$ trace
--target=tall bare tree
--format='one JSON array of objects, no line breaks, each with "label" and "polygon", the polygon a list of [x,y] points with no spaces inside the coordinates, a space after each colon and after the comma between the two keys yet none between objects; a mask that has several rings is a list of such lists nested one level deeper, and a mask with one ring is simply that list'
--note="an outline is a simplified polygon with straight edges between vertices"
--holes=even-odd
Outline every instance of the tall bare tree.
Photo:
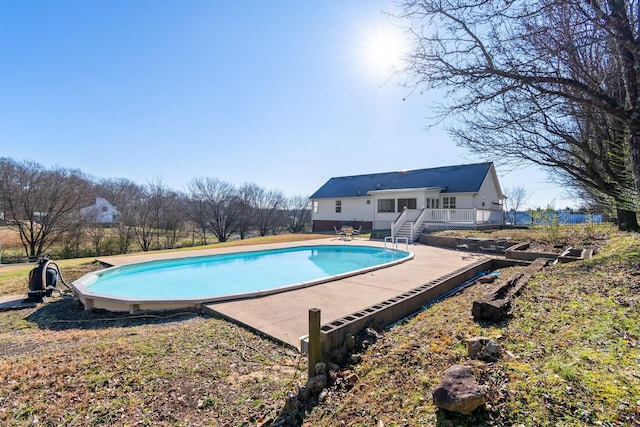
[{"label": "tall bare tree", "polygon": [[256,199],[261,191],[263,191],[258,185],[250,183],[244,183],[238,190],[238,196],[240,205],[238,214],[238,220],[236,229],[241,239],[245,239],[249,233],[255,229],[256,225]]},{"label": "tall bare tree", "polygon": [[91,201],[90,182],[80,171],[57,168],[48,169],[35,162],[28,161],[20,163],[7,158],[0,158],[0,203],[8,217],[9,224],[17,228],[26,254],[31,257],[40,256],[62,237],[65,233],[75,228],[80,221],[80,209]]},{"label": "tall bare tree", "polygon": [[149,187],[144,187],[134,200],[132,200],[130,216],[132,223],[132,228],[139,246],[145,252],[150,250],[154,239],[157,238],[158,213],[157,206],[159,202]]},{"label": "tall bare tree", "polygon": [[212,178],[196,178],[190,182],[189,187],[192,206],[194,205],[202,208],[203,217],[203,221],[209,231],[221,242],[227,241],[234,231],[235,233],[243,205],[236,189],[232,184]]},{"label": "tall bare tree", "polygon": [[278,218],[279,213],[286,203],[286,199],[284,195],[281,191],[260,189],[260,190],[255,199],[255,222],[261,236],[266,236],[269,231],[270,230],[274,231]]},{"label": "tall bare tree", "polygon": [[[625,179],[599,178],[608,166],[589,169],[588,146],[603,136],[586,128],[586,118],[598,120],[600,131],[613,124],[614,134],[606,142],[625,155],[635,194],[640,188],[640,78],[639,7],[637,1],[602,0],[598,1],[568,0],[519,0],[503,2],[480,0],[404,0],[402,16],[414,35],[415,49],[409,60],[410,84],[425,90],[437,89],[446,91],[447,103],[439,107],[436,119],[443,119],[455,115],[461,125],[449,127],[459,144],[481,154],[502,159],[511,163],[522,161],[558,169],[567,177],[579,178],[590,172],[589,181],[607,181],[615,187],[625,186]],[[610,193],[620,216],[628,218],[621,222],[634,229],[635,207],[622,206],[623,200]]]},{"label": "tall bare tree", "polygon": [[185,194],[170,190],[164,196],[163,208],[160,214],[159,228],[162,230],[164,246],[169,249],[176,246],[179,237],[184,228],[187,217],[186,213],[188,208]]}]

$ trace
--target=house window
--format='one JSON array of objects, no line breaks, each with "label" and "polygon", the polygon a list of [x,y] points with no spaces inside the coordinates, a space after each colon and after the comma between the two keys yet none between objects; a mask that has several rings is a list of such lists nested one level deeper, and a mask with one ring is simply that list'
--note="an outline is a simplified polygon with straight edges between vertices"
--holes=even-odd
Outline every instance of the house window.
[{"label": "house window", "polygon": [[404,209],[405,206],[407,209],[416,209],[417,203],[417,199],[415,198],[410,198],[408,199],[398,199],[398,203],[397,207],[399,213],[400,212]]},{"label": "house window", "polygon": [[391,212],[395,212],[395,199],[379,199],[378,202],[378,212],[380,213]]},{"label": "house window", "polygon": [[313,201],[313,211],[314,213],[318,213],[319,205],[318,201]]},{"label": "house window", "polygon": [[454,196],[450,197],[443,197],[443,208],[446,209],[455,209],[456,207],[456,197]]},{"label": "house window", "polygon": [[108,208],[105,206],[103,207],[102,208],[102,212],[107,212]]},{"label": "house window", "polygon": [[341,213],[342,210],[341,205],[341,200],[336,200],[335,205],[335,212],[337,213]]},{"label": "house window", "polygon": [[429,209],[439,209],[439,199],[431,198],[427,198],[426,203],[426,208]]}]

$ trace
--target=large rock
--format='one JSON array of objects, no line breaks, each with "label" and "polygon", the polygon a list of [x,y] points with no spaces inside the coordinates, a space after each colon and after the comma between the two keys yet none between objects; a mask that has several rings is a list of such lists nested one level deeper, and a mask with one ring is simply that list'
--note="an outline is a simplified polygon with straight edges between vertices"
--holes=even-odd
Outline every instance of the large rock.
[{"label": "large rock", "polygon": [[500,345],[489,338],[485,337],[475,337],[467,340],[467,344],[468,356],[472,359],[481,360],[489,362],[494,362],[498,360],[500,356]]},{"label": "large rock", "polygon": [[324,373],[316,376],[308,380],[306,387],[312,395],[318,395],[321,391],[327,387],[327,377]]},{"label": "large rock", "polygon": [[303,402],[307,402],[312,399],[317,398],[322,391],[327,387],[328,383],[328,378],[326,374],[321,374],[313,377],[308,380],[305,386],[301,387],[298,393],[298,399]]},{"label": "large rock", "polygon": [[472,367],[464,365],[454,365],[445,371],[444,376],[441,382],[432,393],[434,405],[442,409],[467,415],[485,403],[486,399],[480,386],[475,379]]}]

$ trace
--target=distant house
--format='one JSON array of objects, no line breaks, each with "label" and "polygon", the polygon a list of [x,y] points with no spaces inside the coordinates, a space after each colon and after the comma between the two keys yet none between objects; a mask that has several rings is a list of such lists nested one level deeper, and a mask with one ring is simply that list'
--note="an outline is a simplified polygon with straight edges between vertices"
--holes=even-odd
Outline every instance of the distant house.
[{"label": "distant house", "polygon": [[81,216],[87,221],[97,223],[114,223],[119,221],[119,213],[114,205],[113,205],[105,199],[101,197],[96,197],[94,204],[90,206],[80,209]]},{"label": "distant house", "polygon": [[312,204],[312,227],[315,232],[331,231],[344,225],[376,230],[391,230],[392,236],[416,239],[424,229],[487,228],[503,223],[503,204],[504,198],[493,163],[486,162],[474,164],[331,178],[310,197]]}]

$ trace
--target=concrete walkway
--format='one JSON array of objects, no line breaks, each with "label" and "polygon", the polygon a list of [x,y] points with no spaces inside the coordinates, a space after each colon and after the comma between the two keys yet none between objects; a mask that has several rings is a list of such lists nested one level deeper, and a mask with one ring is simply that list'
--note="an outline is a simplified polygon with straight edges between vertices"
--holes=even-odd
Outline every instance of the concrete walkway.
[{"label": "concrete walkway", "polygon": [[[401,244],[397,247],[403,250],[407,249],[415,255],[413,259],[394,266],[335,281],[273,295],[234,301],[206,304],[203,308],[207,311],[240,323],[300,349],[300,338],[308,334],[308,309],[317,308],[321,309],[322,323],[327,323],[391,298],[469,265],[485,257],[480,255],[416,244],[407,246]],[[212,249],[164,253],[150,253],[121,256],[101,257],[99,261],[114,265],[120,265],[151,260],[193,256],[203,256],[212,254],[311,245],[363,245],[379,247],[385,246],[383,242],[364,240],[354,240],[346,241],[334,238],[273,244],[216,248]]]}]

